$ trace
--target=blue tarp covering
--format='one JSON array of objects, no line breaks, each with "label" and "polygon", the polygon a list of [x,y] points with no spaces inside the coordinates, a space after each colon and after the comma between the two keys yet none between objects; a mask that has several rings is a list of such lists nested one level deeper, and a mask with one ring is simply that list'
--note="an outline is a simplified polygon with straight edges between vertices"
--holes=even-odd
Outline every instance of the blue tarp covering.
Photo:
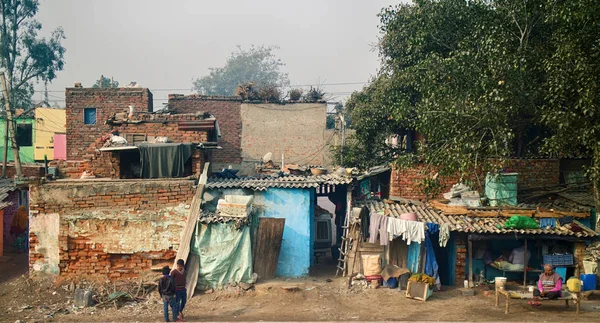
[{"label": "blue tarp covering", "polygon": [[198,286],[201,289],[208,289],[212,288],[216,289],[225,287],[229,284],[241,282],[252,283],[252,267],[251,234],[249,226],[245,226],[237,230],[235,222],[228,223],[198,224],[192,244],[192,252],[198,255],[200,259],[199,263]]},{"label": "blue tarp covering", "polygon": [[435,256],[433,247],[432,242],[430,236],[438,232],[439,232],[439,224],[427,223],[427,228],[425,242],[426,249],[425,272],[428,275],[437,279],[438,277],[438,273],[439,267]]}]

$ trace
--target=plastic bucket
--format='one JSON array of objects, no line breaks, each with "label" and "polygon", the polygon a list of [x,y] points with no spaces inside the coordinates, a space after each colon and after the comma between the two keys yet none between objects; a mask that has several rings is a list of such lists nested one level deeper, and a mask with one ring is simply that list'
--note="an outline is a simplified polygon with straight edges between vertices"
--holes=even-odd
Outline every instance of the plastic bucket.
[{"label": "plastic bucket", "polygon": [[579,279],[583,282],[582,289],[584,291],[596,290],[596,275],[594,274],[581,274]]},{"label": "plastic bucket", "polygon": [[497,289],[504,290],[507,279],[506,277],[495,277],[495,285]]}]

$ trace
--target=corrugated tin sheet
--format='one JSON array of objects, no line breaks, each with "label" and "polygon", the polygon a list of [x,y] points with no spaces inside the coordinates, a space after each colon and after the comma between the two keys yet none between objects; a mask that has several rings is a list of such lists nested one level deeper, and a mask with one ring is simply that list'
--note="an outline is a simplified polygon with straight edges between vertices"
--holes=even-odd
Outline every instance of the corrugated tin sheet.
[{"label": "corrugated tin sheet", "polygon": [[574,232],[565,227],[556,228],[532,229],[503,229],[504,225],[508,218],[504,217],[473,217],[465,215],[446,215],[435,209],[427,207],[396,203],[390,204],[375,200],[371,200],[355,205],[359,207],[365,206],[372,212],[377,212],[384,213],[385,209],[389,209],[389,216],[398,217],[402,214],[412,212],[417,213],[419,221],[427,223],[448,224],[451,231],[472,233],[489,234],[509,234],[513,233],[524,234],[542,234],[547,235],[570,236],[582,238],[596,237],[596,232],[584,227],[582,232]]},{"label": "corrugated tin sheet", "polygon": [[206,186],[207,189],[243,188],[261,191],[265,190],[268,188],[316,188],[322,185],[338,185],[349,184],[352,182],[352,178],[333,174],[325,174],[327,175],[311,176],[289,175],[278,177],[271,176],[261,177],[250,177],[234,179],[228,179],[210,178]]},{"label": "corrugated tin sheet", "polygon": [[220,223],[236,222],[238,227],[245,225],[249,223],[249,218],[247,217],[239,218],[241,217],[234,217],[224,216],[220,214],[203,210],[202,209],[198,222],[203,224]]},{"label": "corrugated tin sheet", "polygon": [[1,179],[0,182],[0,210],[2,210],[8,206],[12,205],[13,203],[12,202],[4,201],[8,196],[10,192],[16,190],[16,187],[13,179]]},{"label": "corrugated tin sheet", "polygon": [[0,201],[4,201],[8,196],[8,193],[12,191],[16,190],[16,187],[13,179],[1,179],[0,182]]}]

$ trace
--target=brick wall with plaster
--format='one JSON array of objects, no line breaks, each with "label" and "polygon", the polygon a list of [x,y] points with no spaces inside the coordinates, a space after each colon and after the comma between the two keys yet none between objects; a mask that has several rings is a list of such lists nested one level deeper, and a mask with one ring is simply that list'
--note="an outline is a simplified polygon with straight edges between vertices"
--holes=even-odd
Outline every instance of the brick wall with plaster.
[{"label": "brick wall with plaster", "polygon": [[243,164],[242,173],[249,174],[253,172],[256,163],[260,161],[265,154],[269,152],[273,153],[273,160],[276,164],[280,164],[284,153],[284,160],[286,164],[298,164],[303,165],[308,164],[325,165],[325,156],[331,152],[328,145],[330,138],[325,138],[326,132],[326,103],[301,103],[279,104],[257,104],[243,103],[241,107],[242,131],[242,139],[241,143]]},{"label": "brick wall with plaster", "polygon": [[30,271],[67,275],[102,275],[111,278],[134,277],[160,263],[173,261],[187,217],[195,189],[193,180],[167,180],[65,181],[33,185],[30,194]]}]

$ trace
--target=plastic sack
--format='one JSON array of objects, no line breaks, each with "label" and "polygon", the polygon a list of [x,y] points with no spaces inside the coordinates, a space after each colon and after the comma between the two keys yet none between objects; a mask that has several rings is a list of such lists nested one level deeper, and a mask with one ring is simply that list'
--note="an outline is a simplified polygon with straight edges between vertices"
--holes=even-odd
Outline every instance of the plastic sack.
[{"label": "plastic sack", "polygon": [[508,219],[504,225],[505,230],[506,229],[538,229],[539,225],[535,219],[524,216],[516,215],[514,215]]}]

